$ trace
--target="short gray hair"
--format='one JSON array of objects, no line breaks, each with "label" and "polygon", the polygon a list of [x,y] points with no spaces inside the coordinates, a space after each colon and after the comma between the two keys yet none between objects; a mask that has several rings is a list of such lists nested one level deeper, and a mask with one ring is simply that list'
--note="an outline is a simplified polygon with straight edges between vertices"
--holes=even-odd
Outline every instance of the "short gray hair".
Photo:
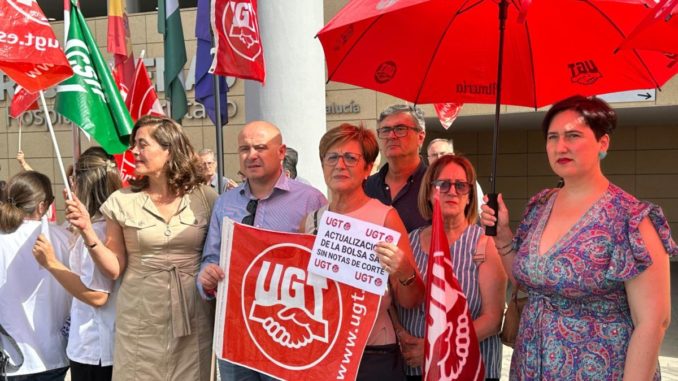
[{"label": "short gray hair", "polygon": [[426,150],[427,153],[428,151],[432,145],[436,143],[441,142],[447,143],[453,154],[454,152],[453,140],[451,139],[436,138],[436,139],[431,140],[428,144]]},{"label": "short gray hair", "polygon": [[216,157],[216,156],[213,150],[209,148],[203,148],[198,152],[198,156],[202,156],[211,155],[214,157]]},{"label": "short gray hair", "polygon": [[410,115],[417,125],[421,131],[425,131],[425,118],[424,113],[419,107],[411,105],[403,104],[395,104],[388,107],[383,111],[379,114],[378,123],[380,123],[385,119],[390,116],[395,114],[406,113]]}]

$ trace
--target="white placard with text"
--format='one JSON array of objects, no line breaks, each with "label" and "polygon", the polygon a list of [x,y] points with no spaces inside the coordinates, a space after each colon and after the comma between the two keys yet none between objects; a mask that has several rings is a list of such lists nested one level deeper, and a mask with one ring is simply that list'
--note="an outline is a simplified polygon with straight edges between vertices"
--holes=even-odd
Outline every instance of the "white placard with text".
[{"label": "white placard with text", "polygon": [[308,271],[358,288],[382,296],[385,292],[388,280],[388,274],[381,265],[374,249],[377,242],[384,241],[397,244],[400,238],[400,233],[391,229],[337,213],[326,211],[318,222],[318,230],[308,266]]}]

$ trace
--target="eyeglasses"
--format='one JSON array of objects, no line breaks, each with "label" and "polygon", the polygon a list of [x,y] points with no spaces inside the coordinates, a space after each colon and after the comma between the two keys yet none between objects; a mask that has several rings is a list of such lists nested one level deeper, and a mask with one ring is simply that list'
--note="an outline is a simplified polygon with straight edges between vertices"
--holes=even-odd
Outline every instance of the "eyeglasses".
[{"label": "eyeglasses", "polygon": [[438,187],[442,193],[449,193],[453,185],[454,186],[456,194],[461,195],[465,195],[469,193],[473,184],[467,182],[446,180],[440,179],[442,180],[436,180],[430,183],[433,187]]},{"label": "eyeglasses", "polygon": [[380,139],[386,139],[390,137],[392,132],[394,133],[396,137],[402,137],[406,136],[409,130],[411,130],[419,132],[420,130],[419,128],[407,126],[408,125],[398,125],[393,127],[383,127],[377,129],[377,134]]},{"label": "eyeglasses", "polygon": [[351,167],[356,166],[360,159],[360,157],[363,155],[349,152],[346,152],[342,154],[334,153],[329,153],[324,156],[323,160],[323,164],[329,166],[334,166],[338,164],[339,158],[343,158],[344,163],[347,167]]},{"label": "eyeglasses", "polygon": [[246,207],[247,212],[251,214],[244,217],[241,222],[246,225],[249,225],[253,227],[256,214],[256,212],[258,204],[259,199],[251,199],[248,203]]}]

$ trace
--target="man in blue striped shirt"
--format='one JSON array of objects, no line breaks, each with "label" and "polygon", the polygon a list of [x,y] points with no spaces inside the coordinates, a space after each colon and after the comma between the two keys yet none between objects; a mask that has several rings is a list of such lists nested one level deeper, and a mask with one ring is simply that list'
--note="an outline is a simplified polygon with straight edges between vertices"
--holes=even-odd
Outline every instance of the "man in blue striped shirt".
[{"label": "man in blue striped shirt", "polygon": [[[230,191],[222,194],[215,203],[203,252],[201,270],[197,280],[199,293],[206,299],[213,298],[218,283],[223,279],[225,274],[219,266],[223,218],[227,217],[238,222],[275,231],[298,232],[302,219],[309,213],[328,203],[326,199],[316,188],[291,179],[283,173],[282,162],[285,156],[286,149],[279,129],[270,123],[262,121],[255,121],[246,125],[238,136],[238,152],[241,172],[245,175],[247,181]],[[228,362],[219,360],[219,369],[222,380],[275,380],[268,376]]]}]

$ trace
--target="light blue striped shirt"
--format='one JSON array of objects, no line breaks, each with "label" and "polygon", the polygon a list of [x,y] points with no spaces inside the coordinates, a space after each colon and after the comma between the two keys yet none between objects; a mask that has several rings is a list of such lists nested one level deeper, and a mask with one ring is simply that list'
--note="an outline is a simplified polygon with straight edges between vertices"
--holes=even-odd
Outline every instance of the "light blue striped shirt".
[{"label": "light blue striped shirt", "polygon": [[[467,299],[472,319],[476,319],[481,312],[482,302],[478,281],[478,265],[473,262],[473,257],[476,252],[478,241],[482,233],[482,228],[475,224],[469,226],[455,242],[451,245],[450,250],[453,269],[461,288]],[[494,335],[480,342],[480,349],[485,367],[485,378],[501,378],[501,365],[502,345],[498,335]],[[410,334],[416,337],[424,337],[425,332],[426,310],[425,303],[413,309],[407,309],[397,306],[399,317],[402,325]],[[423,279],[426,283],[428,264],[428,253],[423,251],[420,241],[420,234],[423,227],[409,233],[410,242],[415,259]],[[422,375],[421,368],[406,367],[406,374],[411,375]]]},{"label": "light blue striped shirt", "polygon": [[[292,179],[282,174],[276,183],[272,192],[267,198],[259,200],[255,215],[254,226],[271,230],[287,232],[298,232],[302,219],[309,213],[327,204],[325,196],[315,188]],[[254,198],[246,181],[237,187],[220,195],[215,203],[202,255],[201,271],[209,263],[219,264],[220,254],[223,218],[227,217],[237,222],[241,222],[243,218],[250,214],[247,210],[247,203]],[[208,299],[198,281],[198,289],[203,298]]]}]

